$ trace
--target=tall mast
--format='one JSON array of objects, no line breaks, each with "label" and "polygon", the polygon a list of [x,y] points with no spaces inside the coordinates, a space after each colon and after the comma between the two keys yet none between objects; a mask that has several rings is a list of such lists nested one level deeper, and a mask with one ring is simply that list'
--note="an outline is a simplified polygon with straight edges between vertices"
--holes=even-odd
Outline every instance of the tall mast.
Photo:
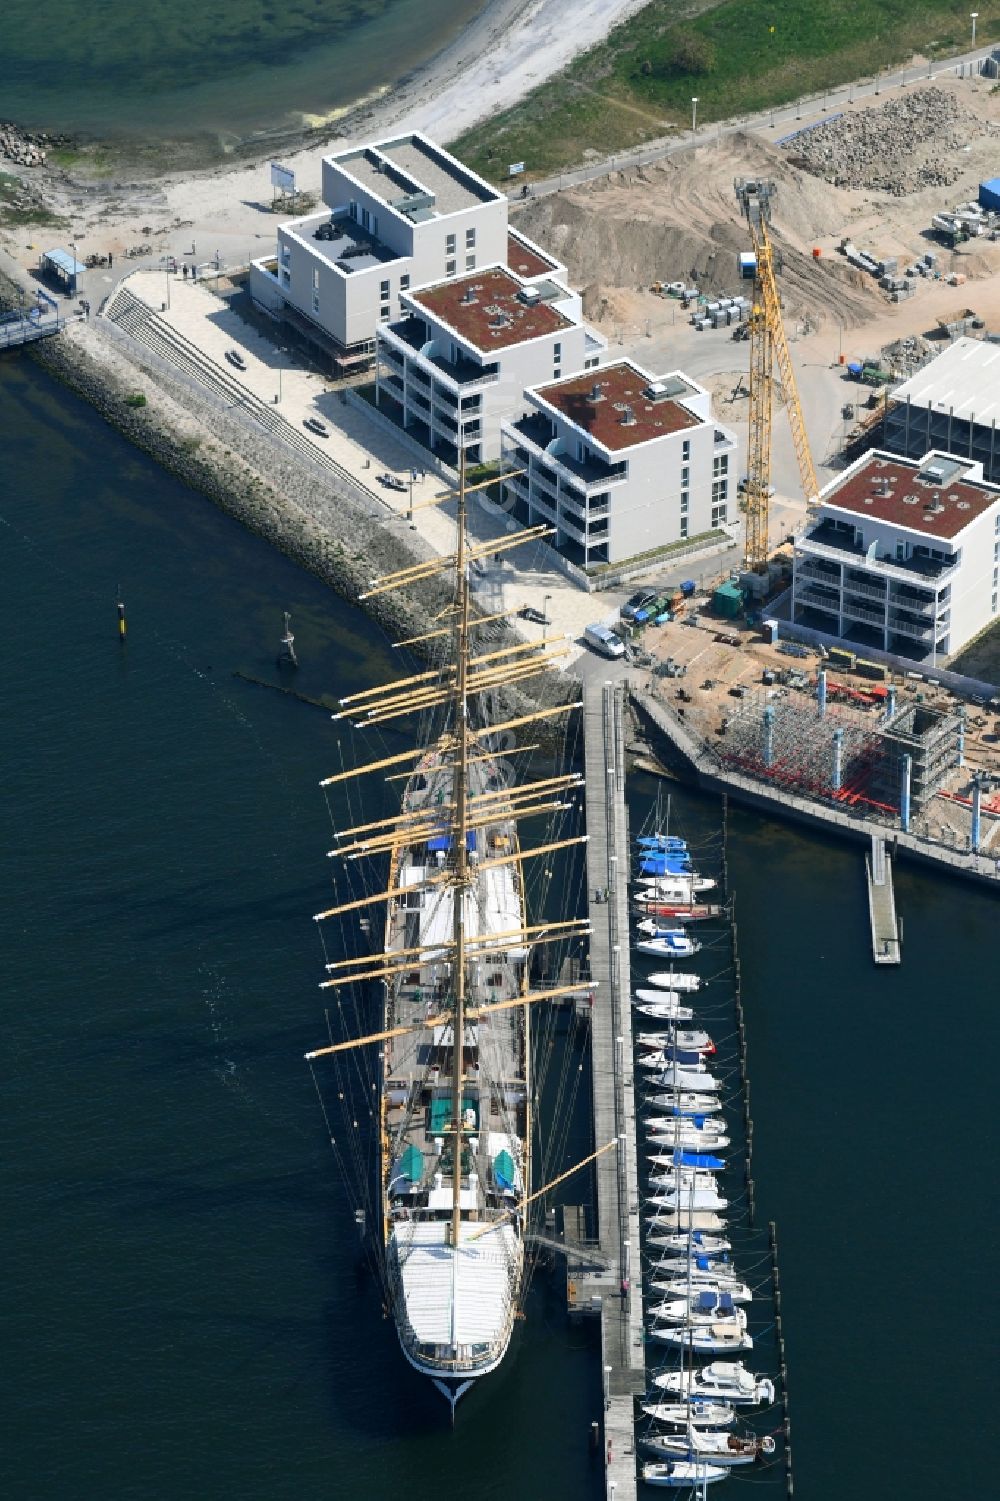
[{"label": "tall mast", "polygon": [[453,1165],[452,1242],[456,1257],[460,1238],[461,1208],[461,1161],[463,1138],[463,1086],[464,1016],[466,996],[465,899],[469,887],[468,828],[468,715],[469,591],[466,537],[465,449],[460,452],[457,522],[456,579],[458,612],[456,636],[457,671],[454,702],[456,749],[453,778],[455,881],[453,892],[454,987],[453,1028],[454,1055],[452,1089]]}]

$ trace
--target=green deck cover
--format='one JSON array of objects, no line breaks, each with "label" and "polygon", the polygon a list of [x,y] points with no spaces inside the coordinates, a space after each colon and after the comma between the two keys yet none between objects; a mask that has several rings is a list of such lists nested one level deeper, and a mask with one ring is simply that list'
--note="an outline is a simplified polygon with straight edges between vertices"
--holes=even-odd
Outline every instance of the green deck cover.
[{"label": "green deck cover", "polygon": [[515,1169],[512,1157],[506,1150],[501,1150],[493,1161],[493,1170],[495,1179],[501,1178],[513,1188],[515,1180]]},{"label": "green deck cover", "polygon": [[[451,1096],[446,1096],[434,1099],[430,1103],[429,1132],[431,1136],[442,1134],[451,1123]],[[463,1109],[470,1109],[474,1110],[477,1128],[479,1123],[479,1104],[477,1100],[463,1096]]]},{"label": "green deck cover", "polygon": [[423,1174],[423,1154],[415,1145],[409,1144],[401,1155],[397,1169],[398,1175],[408,1178],[415,1185],[421,1181]]}]

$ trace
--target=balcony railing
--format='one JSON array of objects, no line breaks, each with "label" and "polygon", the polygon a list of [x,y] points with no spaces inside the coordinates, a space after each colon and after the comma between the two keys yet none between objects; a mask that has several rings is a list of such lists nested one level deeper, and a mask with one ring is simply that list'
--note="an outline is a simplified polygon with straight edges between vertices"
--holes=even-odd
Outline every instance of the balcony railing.
[{"label": "balcony railing", "polygon": [[842,614],[877,625],[883,629],[885,625],[885,612],[873,610],[859,605],[853,604],[845,597],[842,608]]},{"label": "balcony railing", "polygon": [[890,617],[889,624],[890,631],[896,634],[902,634],[921,641],[931,641],[934,637],[935,633],[933,629],[920,626],[912,622],[902,620],[897,617]]},{"label": "balcony railing", "polygon": [[845,578],[843,588],[845,596],[850,593],[879,601],[883,603],[886,601],[886,591],[884,586],[880,588],[876,585],[859,583]]},{"label": "balcony railing", "polygon": [[863,563],[865,571],[912,583],[915,576],[930,578],[937,584],[950,578],[956,572],[957,564],[941,564],[940,568],[914,563],[907,564],[878,558],[869,560],[865,552],[860,551],[845,540],[844,546],[835,546],[816,540],[807,534],[796,542],[797,555],[827,558],[843,565],[858,567]]}]

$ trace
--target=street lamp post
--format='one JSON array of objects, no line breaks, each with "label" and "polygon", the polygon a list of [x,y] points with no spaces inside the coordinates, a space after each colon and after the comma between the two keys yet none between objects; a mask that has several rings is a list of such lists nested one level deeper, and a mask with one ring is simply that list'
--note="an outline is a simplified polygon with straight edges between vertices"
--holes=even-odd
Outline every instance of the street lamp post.
[{"label": "street lamp post", "polygon": [[697,107],[698,101],[698,96],[693,96],[691,101],[692,105],[692,134],[696,134]]},{"label": "street lamp post", "polygon": [[413,510],[413,485],[416,478],[417,471],[411,467],[409,477],[409,503],[407,515],[407,521],[412,524]]},{"label": "street lamp post", "polygon": [[546,641],[548,624],[549,624],[548,609],[549,603],[553,597],[551,593],[546,593],[543,599],[543,643]]},{"label": "street lamp post", "polygon": [[972,27],[972,37],[971,42],[973,50],[976,45],[976,25],[979,14],[978,12],[969,13]]}]

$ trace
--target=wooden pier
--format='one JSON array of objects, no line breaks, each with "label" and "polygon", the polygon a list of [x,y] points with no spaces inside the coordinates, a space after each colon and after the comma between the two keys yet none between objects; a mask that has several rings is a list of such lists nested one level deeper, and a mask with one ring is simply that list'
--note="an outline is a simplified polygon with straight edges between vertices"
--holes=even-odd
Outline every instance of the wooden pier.
[{"label": "wooden pier", "polygon": [[891,858],[886,851],[884,838],[872,834],[870,856],[866,856],[866,867],[873,956],[875,964],[894,965],[901,963],[901,949],[894,898]]},{"label": "wooden pier", "polygon": [[604,1409],[604,1441],[607,1495],[618,1501],[631,1501],[637,1490],[633,1396],[646,1390],[631,1007],[629,910],[628,905],[629,850],[625,791],[625,691],[623,685],[587,683],[584,696],[587,858],[591,935],[591,970],[595,985],[591,1029],[595,1146],[616,1139],[618,1148],[597,1161],[597,1246],[603,1266],[580,1268],[570,1284],[577,1308],[601,1312]]}]

